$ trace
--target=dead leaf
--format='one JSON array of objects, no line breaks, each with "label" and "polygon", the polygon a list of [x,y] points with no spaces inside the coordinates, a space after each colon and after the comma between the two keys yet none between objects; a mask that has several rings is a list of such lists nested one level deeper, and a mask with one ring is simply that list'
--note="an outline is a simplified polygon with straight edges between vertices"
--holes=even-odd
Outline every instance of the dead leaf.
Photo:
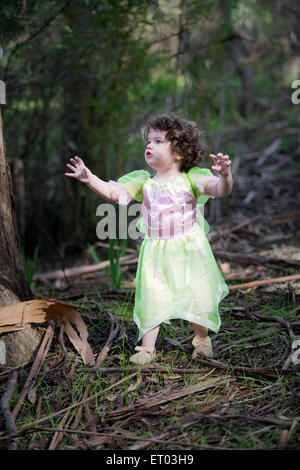
[{"label": "dead leaf", "polygon": [[159,379],[155,377],[146,377],[146,381],[152,383],[158,384],[159,383]]},{"label": "dead leaf", "polygon": [[136,383],[135,384],[131,384],[128,388],[126,393],[131,392],[135,390],[141,385],[142,381],[142,376],[139,376],[137,379]]},{"label": "dead leaf", "polygon": [[171,376],[166,374],[164,374],[164,379],[167,380],[178,380],[182,378],[182,376],[180,375],[175,375]]},{"label": "dead leaf", "polygon": [[106,395],[105,397],[108,401],[113,402],[117,397],[117,395]]},{"label": "dead leaf", "polygon": [[[66,324],[64,330],[75,348],[80,354],[85,364],[95,365],[95,359],[91,348],[87,340],[88,336],[88,330],[82,318],[76,309],[76,305],[61,301],[49,298],[16,303],[11,305],[0,307],[0,333],[18,330],[24,328],[27,323],[42,323],[51,320],[56,321],[59,325],[63,323]],[[79,333],[79,336],[72,326],[71,323],[75,325]]]},{"label": "dead leaf", "polygon": [[36,386],[32,388],[31,388],[28,393],[27,395],[28,399],[29,400],[31,404],[35,404],[36,400]]}]

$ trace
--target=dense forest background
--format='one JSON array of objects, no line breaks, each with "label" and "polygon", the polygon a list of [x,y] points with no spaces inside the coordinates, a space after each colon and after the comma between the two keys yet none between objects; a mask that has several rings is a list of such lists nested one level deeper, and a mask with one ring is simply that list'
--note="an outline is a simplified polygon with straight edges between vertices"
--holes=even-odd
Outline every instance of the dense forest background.
[{"label": "dense forest background", "polygon": [[[12,172],[20,232],[26,256],[32,257],[37,245],[40,257],[49,257],[54,253],[54,264],[57,259],[56,246],[63,255],[77,253],[96,239],[96,207],[102,201],[84,186],[64,176],[67,160],[78,153],[92,171],[104,180],[114,179],[131,170],[147,168],[143,156],[143,127],[150,115],[171,111],[197,122],[204,134],[203,143],[206,153],[221,151],[229,154],[234,162],[239,158],[239,167],[243,166],[243,155],[258,142],[262,150],[272,144],[277,129],[280,140],[276,148],[283,158],[299,147],[299,106],[292,103],[292,82],[300,78],[300,10],[294,0],[170,0],[99,0],[47,1],[13,0],[2,3],[0,16],[1,68],[0,78],[6,82],[6,106],[2,106],[7,159]],[[294,159],[286,165],[298,165]],[[220,209],[226,211],[225,203]]]},{"label": "dense forest background", "polygon": [[[0,245],[1,353],[4,341],[10,362],[6,365],[0,356],[0,449],[18,449],[193,450],[299,449],[300,333],[300,252],[299,248],[300,216],[297,204],[300,178],[300,7],[294,0],[0,0],[0,95],[4,81],[6,86],[6,104],[1,104],[7,161],[12,174],[13,202],[19,228],[25,274],[34,298],[32,302],[23,275],[19,239],[14,229],[15,217],[10,218],[11,184],[5,161],[0,127]],[[210,332],[214,353],[213,358],[192,359],[192,325],[179,319],[161,325],[155,362],[142,368],[133,366],[129,360],[138,341],[138,331],[132,317],[140,240],[97,240],[97,207],[104,201],[78,181],[65,176],[67,161],[77,153],[97,176],[107,182],[133,170],[148,169],[144,160],[143,128],[151,114],[174,112],[197,123],[203,132],[204,167],[211,166],[209,153],[224,152],[231,156],[234,187],[230,197],[208,200],[204,215],[210,226],[208,240],[230,291],[219,307],[222,328],[215,335]]]}]

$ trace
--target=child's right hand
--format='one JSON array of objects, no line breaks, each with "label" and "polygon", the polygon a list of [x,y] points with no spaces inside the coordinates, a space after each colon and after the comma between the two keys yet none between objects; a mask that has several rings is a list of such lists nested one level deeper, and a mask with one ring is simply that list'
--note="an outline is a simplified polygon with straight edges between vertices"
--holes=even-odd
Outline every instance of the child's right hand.
[{"label": "child's right hand", "polygon": [[91,181],[92,173],[85,165],[83,161],[77,156],[75,156],[74,159],[70,157],[70,161],[71,161],[73,165],[69,164],[66,164],[67,167],[71,169],[74,173],[65,173],[66,176],[72,177],[77,179],[81,182],[84,183],[88,183]]}]

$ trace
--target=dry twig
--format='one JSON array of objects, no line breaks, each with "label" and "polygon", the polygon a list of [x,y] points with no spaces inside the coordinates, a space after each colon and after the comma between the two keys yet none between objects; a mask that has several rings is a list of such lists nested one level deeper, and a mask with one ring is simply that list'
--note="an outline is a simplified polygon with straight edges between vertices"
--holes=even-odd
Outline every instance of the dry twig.
[{"label": "dry twig", "polygon": [[115,339],[119,332],[120,328],[119,322],[115,322],[112,312],[108,311],[107,314],[109,318],[111,324],[110,331],[108,338],[104,346],[97,359],[95,364],[95,368],[98,368],[105,360],[107,356],[114,338]]},{"label": "dry twig", "polygon": [[44,338],[37,354],[34,362],[18,400],[18,401],[13,410],[13,416],[15,420],[17,416],[27,395],[30,391],[35,385],[37,381],[39,373],[46,357],[52,342],[55,326],[53,321],[51,321],[46,331]]},{"label": "dry twig", "polygon": [[[11,399],[14,392],[17,381],[18,375],[16,371],[14,371],[10,374],[5,391],[1,398],[1,410],[3,414],[6,423],[7,429],[9,434],[16,434],[17,430],[14,417],[9,408],[9,403]],[[10,450],[17,450],[17,439],[13,438],[6,449]]]}]

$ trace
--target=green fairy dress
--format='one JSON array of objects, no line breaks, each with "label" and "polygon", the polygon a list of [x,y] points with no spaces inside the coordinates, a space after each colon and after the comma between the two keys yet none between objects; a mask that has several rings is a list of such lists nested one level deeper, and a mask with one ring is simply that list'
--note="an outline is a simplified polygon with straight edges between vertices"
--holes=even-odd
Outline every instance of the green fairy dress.
[{"label": "green fairy dress", "polygon": [[135,282],[136,288],[133,318],[139,330],[138,342],[145,333],[163,322],[169,323],[171,319],[181,319],[201,325],[215,332],[220,329],[220,318],[217,306],[229,291],[212,252],[210,245],[206,237],[209,227],[202,214],[204,206],[210,196],[205,194],[205,184],[212,179],[217,179],[210,170],[193,167],[187,172],[181,172],[173,182],[161,184],[153,180],[149,172],[142,170],[133,171],[123,176],[116,181],[110,180],[109,183],[119,195],[119,204],[126,206],[132,199],[142,203],[142,216],[138,225],[139,230],[145,234],[141,246]]}]

